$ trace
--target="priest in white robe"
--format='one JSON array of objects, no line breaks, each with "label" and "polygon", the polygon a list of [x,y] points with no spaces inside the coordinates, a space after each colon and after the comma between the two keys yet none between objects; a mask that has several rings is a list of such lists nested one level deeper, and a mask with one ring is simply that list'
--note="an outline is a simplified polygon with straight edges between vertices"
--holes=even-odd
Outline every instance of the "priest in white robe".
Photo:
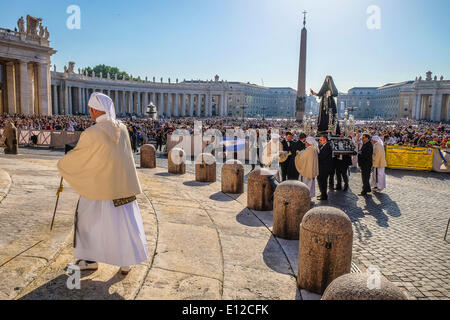
[{"label": "priest in white robe", "polygon": [[318,156],[319,149],[317,141],[312,137],[306,137],[306,149],[297,152],[295,160],[295,164],[296,168],[300,175],[299,180],[307,185],[310,191],[311,197],[315,197],[315,180],[319,173]]},{"label": "priest in white robe", "polygon": [[374,192],[379,192],[386,188],[386,181],[385,168],[387,165],[386,161],[385,156],[384,144],[382,140],[379,136],[372,136],[373,152],[373,168],[371,180],[371,186]]},{"label": "priest in white robe", "polygon": [[135,196],[142,193],[136,170],[129,137],[126,126],[116,119],[113,101],[107,96],[101,93],[93,93],[88,103],[91,119],[97,123],[84,131],[81,136],[77,146],[60,160],[57,166],[61,175],[80,196],[75,219],[74,250],[74,256],[77,261],[74,265],[78,266],[81,270],[97,270],[99,262],[107,264],[119,266],[122,274],[128,274],[132,266],[147,261],[148,251],[142,218]]}]

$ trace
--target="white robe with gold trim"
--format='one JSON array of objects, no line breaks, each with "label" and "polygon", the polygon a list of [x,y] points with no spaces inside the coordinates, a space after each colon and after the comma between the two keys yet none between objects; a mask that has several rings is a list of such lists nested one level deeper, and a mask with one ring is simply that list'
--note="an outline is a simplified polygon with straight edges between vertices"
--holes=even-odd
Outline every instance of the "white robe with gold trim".
[{"label": "white robe with gold trim", "polygon": [[94,261],[119,266],[131,266],[136,265],[147,260],[148,254],[147,243],[142,218],[137,201],[132,202],[116,208],[112,200],[139,194],[141,190],[137,175],[127,131],[123,124],[112,121],[104,115],[97,119],[97,124],[86,131],[76,148],[59,161],[58,168],[65,179],[80,196],[77,217],[74,254],[75,259]]},{"label": "white robe with gold trim", "polygon": [[139,264],[147,260],[148,254],[147,243],[141,214],[136,200],[135,201],[119,207],[114,207],[113,201],[101,201],[91,200],[81,197],[78,208],[78,218],[76,240],[76,246],[74,249],[74,255],[75,259],[79,259],[99,262],[119,266],[131,266]]}]

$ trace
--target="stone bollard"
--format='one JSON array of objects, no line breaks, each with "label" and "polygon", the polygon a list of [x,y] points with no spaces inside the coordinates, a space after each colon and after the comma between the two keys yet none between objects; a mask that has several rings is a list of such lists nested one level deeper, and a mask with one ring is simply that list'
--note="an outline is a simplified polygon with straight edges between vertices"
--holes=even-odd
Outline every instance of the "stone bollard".
[{"label": "stone bollard", "polygon": [[299,231],[301,222],[303,217],[310,208],[311,201],[309,188],[302,182],[294,180],[288,180],[278,185],[275,191],[274,197],[273,224],[273,232],[275,236],[285,239],[294,240],[299,240]]},{"label": "stone bollard", "polygon": [[223,193],[240,194],[244,192],[244,167],[240,161],[231,159],[226,162],[222,167],[221,174],[221,189]]},{"label": "stone bollard", "polygon": [[216,182],[216,161],[215,157],[211,154],[207,153],[202,153],[197,156],[195,163],[195,180],[199,182]]},{"label": "stone bollard", "polygon": [[334,280],[326,289],[322,297],[322,300],[407,300],[407,297],[403,291],[379,273],[375,274],[365,273],[350,273],[341,276]]},{"label": "stone bollard", "polygon": [[154,146],[150,144],[145,144],[147,145],[143,145],[140,149],[140,163],[141,168],[156,168],[156,150]]},{"label": "stone bollard", "polygon": [[247,205],[249,209],[261,211],[269,211],[273,209],[273,194],[275,190],[274,183],[274,178],[272,174],[268,169],[262,168],[258,168],[250,173],[248,176],[248,180],[247,185],[248,185],[247,196]]},{"label": "stone bollard", "polygon": [[348,216],[342,211],[336,208],[323,206],[311,209],[303,217],[300,227],[298,275],[298,286],[308,291],[320,294],[324,292],[326,288],[332,281],[340,276],[350,272],[351,265],[353,233],[351,221]]},{"label": "stone bollard", "polygon": [[2,146],[5,154],[17,155],[18,153],[18,137],[17,128],[11,123],[12,124],[8,123],[7,124],[4,129],[3,134],[1,137],[2,139],[0,142],[2,142],[1,148]]},{"label": "stone bollard", "polygon": [[185,174],[186,170],[185,161],[186,163],[186,158],[184,150],[183,150],[179,148],[174,148],[169,152],[168,157],[168,171],[169,173],[178,174]]}]

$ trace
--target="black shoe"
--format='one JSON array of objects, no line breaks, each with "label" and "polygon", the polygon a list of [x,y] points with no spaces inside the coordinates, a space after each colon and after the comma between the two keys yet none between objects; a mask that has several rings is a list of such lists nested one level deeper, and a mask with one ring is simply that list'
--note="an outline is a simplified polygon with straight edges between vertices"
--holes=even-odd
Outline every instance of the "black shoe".
[{"label": "black shoe", "polygon": [[344,185],[343,191],[347,191],[349,188],[349,186],[348,185]]},{"label": "black shoe", "polygon": [[337,185],[335,188],[335,190],[342,190],[342,186],[341,185]]},{"label": "black shoe", "polygon": [[328,197],[326,196],[321,195],[316,198],[319,200],[324,201],[328,200]]},{"label": "black shoe", "polygon": [[331,184],[329,187],[329,190],[335,190],[335,189]]},{"label": "black shoe", "polygon": [[357,195],[362,196],[366,196],[367,194],[367,192],[365,191],[363,191],[359,194]]}]

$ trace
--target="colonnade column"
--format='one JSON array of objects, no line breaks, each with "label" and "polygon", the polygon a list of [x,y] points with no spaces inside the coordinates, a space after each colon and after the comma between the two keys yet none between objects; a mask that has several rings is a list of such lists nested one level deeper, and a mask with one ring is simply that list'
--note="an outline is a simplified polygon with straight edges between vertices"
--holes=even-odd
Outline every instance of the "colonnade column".
[{"label": "colonnade column", "polygon": [[189,116],[192,117],[193,117],[194,111],[194,96],[191,92],[190,96],[189,111]]},{"label": "colonnade column", "polygon": [[119,113],[119,103],[118,94],[118,90],[115,90],[114,93],[114,100],[115,110],[116,114]]},{"label": "colonnade column", "polygon": [[166,114],[168,118],[171,118],[172,115],[171,110],[173,104],[173,100],[172,95],[173,94],[169,93],[167,95],[167,112]]},{"label": "colonnade column", "polygon": [[211,117],[212,115],[212,97],[210,93],[207,93],[205,96],[206,103],[205,104],[206,110],[205,115],[206,113],[207,117]]},{"label": "colonnade column", "polygon": [[83,108],[82,112],[83,114],[87,114],[87,97],[86,88],[82,88],[82,94],[83,104]]},{"label": "colonnade column", "polygon": [[[57,115],[59,114],[58,99],[58,87],[59,86],[55,85],[53,87],[53,93],[52,100],[54,108],[54,114]],[[29,101],[28,103],[28,115],[29,113]]]},{"label": "colonnade column", "polygon": [[120,109],[122,114],[126,112],[124,111],[126,107],[126,97],[125,92],[126,91],[122,90],[122,102],[121,109]]},{"label": "colonnade column", "polygon": [[82,88],[80,87],[77,88],[78,94],[78,98],[77,105],[78,109],[77,112],[79,113],[83,113],[82,98]]},{"label": "colonnade column", "polygon": [[177,117],[179,116],[179,94],[175,93],[173,96],[175,100],[174,107],[174,116]]},{"label": "colonnade column", "polygon": [[182,102],[181,100],[181,115],[182,117],[186,117],[186,95],[187,94],[183,93],[181,95]]},{"label": "colonnade column", "polygon": [[24,61],[20,61],[19,63],[20,85],[20,103],[21,113],[27,115],[31,114],[30,113],[29,106],[30,108],[29,101],[29,95],[28,68],[28,63]]},{"label": "colonnade column", "polygon": [[88,108],[89,109],[88,105],[88,101],[90,97],[89,97],[88,93],[88,89],[87,88],[83,88],[83,94],[84,94],[83,98],[84,104],[84,108],[83,110],[84,114],[89,114]]},{"label": "colonnade column", "polygon": [[69,88],[66,83],[65,85],[64,92],[64,113],[65,115],[69,115]]},{"label": "colonnade column", "polygon": [[49,89],[50,83],[50,72],[48,63],[38,63],[38,85],[39,107],[39,113],[43,115],[51,115],[51,111],[49,107],[50,95]]},{"label": "colonnade column", "polygon": [[[28,86],[30,94],[29,97],[29,105],[28,110],[31,115],[35,114],[36,107],[38,99],[38,95],[36,89],[37,87],[35,79],[35,64],[30,62],[27,66],[28,72]],[[61,107],[62,103],[61,97],[60,100],[59,104]]]},{"label": "colonnade column", "polygon": [[73,104],[72,95],[72,87],[68,87],[68,104],[69,114],[72,115],[73,115],[73,106],[72,102]]},{"label": "colonnade column", "polygon": [[[58,94],[58,99],[59,113],[60,115],[64,114],[64,101],[63,97],[62,82],[61,85],[57,86]],[[31,106],[31,101],[30,104]]]},{"label": "colonnade column", "polygon": [[201,117],[201,94],[198,94],[197,97],[197,116],[200,117]]},{"label": "colonnade column", "polygon": [[137,93],[137,101],[136,110],[136,114],[140,115],[142,114],[141,105],[141,92],[137,92],[136,95]]},{"label": "colonnade column", "polygon": [[160,95],[160,109],[162,116],[163,114],[166,119],[167,117],[167,113],[166,113],[164,97],[164,93],[161,92]]},{"label": "colonnade column", "polygon": [[14,63],[12,62],[7,62],[6,65],[7,90],[7,109],[9,114],[11,115],[15,113],[16,109],[16,101],[15,86],[16,82],[15,80],[16,78],[14,74]]},{"label": "colonnade column", "polygon": [[433,96],[433,100],[431,114],[431,120],[434,121],[441,121],[442,100],[443,96],[444,95],[440,94],[434,93]]},{"label": "colonnade column", "polygon": [[224,97],[224,116],[228,116],[228,96],[225,92]]},{"label": "colonnade column", "polygon": [[420,118],[420,98],[419,94],[416,94],[414,104],[414,110],[413,115],[414,119],[419,120]]},{"label": "colonnade column", "polygon": [[149,104],[149,94],[150,94],[149,92],[145,92],[144,95],[144,101],[143,110],[143,114],[146,114],[147,108],[147,107]]},{"label": "colonnade column", "polygon": [[134,92],[132,91],[130,91],[130,109],[129,109],[131,114],[135,113],[134,108]]}]

